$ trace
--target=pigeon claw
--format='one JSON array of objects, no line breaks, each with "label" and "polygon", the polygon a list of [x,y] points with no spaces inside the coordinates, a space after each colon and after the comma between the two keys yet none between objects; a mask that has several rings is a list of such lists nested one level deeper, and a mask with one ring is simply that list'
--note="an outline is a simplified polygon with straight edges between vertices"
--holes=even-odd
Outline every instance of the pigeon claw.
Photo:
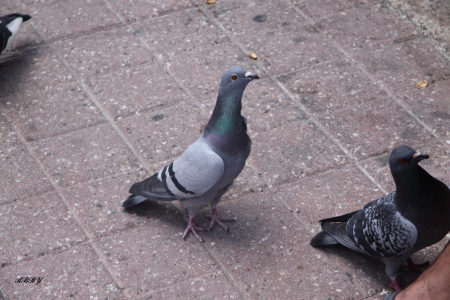
[{"label": "pigeon claw", "polygon": [[222,218],[218,216],[218,213],[216,208],[212,208],[212,214],[210,215],[206,215],[204,216],[211,220],[209,230],[212,230],[215,224],[216,223],[226,231],[229,232],[229,228],[222,222],[232,222],[237,221],[233,218]]},{"label": "pigeon claw", "polygon": [[200,236],[197,232],[198,231],[206,231],[203,228],[196,226],[193,220],[193,218],[189,217],[189,221],[186,230],[184,231],[183,238],[185,241],[187,237],[189,232],[192,232],[197,239],[201,242],[204,243],[205,241]]},{"label": "pigeon claw", "polygon": [[390,287],[394,289],[397,292],[401,292],[402,290],[398,281],[394,279],[391,279],[391,282]]}]

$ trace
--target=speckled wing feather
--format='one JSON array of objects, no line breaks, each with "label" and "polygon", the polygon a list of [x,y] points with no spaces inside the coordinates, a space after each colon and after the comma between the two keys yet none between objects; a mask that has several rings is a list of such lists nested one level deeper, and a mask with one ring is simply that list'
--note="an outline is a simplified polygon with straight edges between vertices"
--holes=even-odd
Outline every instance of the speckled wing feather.
[{"label": "speckled wing feather", "polygon": [[396,209],[394,202],[395,192],[390,194],[377,200],[373,201],[368,204],[351,218],[347,224],[346,229],[347,236],[349,236],[360,249],[370,255],[385,258],[394,258],[408,251],[413,247],[417,240],[418,235],[416,227],[408,220],[401,215]]}]

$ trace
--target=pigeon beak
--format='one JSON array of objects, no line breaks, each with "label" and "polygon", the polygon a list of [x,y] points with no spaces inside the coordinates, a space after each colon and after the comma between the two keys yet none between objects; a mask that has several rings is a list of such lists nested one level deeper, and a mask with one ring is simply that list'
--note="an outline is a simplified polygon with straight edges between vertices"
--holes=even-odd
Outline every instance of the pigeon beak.
[{"label": "pigeon beak", "polygon": [[420,153],[421,152],[416,152],[415,154],[414,152],[413,159],[419,161],[420,161],[424,159],[429,159],[429,155]]},{"label": "pigeon beak", "polygon": [[250,72],[246,72],[244,76],[245,78],[249,78],[251,80],[255,79],[259,79],[259,76]]}]

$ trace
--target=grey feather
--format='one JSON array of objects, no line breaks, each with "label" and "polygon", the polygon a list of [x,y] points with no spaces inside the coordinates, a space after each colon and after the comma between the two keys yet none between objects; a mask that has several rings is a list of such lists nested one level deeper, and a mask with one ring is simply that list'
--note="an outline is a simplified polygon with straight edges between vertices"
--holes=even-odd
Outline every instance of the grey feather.
[{"label": "grey feather", "polygon": [[393,150],[390,156],[389,163],[392,175],[396,185],[396,190],[388,195],[372,201],[365,205],[361,210],[336,217],[321,220],[323,230],[312,239],[310,244],[315,247],[331,245],[338,243],[353,250],[381,258],[386,266],[386,273],[397,286],[396,273],[403,263],[415,252],[437,242],[445,236],[450,229],[450,191],[449,187],[429,174],[417,164],[423,159],[428,159],[428,155],[421,154],[407,146],[402,145]]},{"label": "grey feather", "polygon": [[146,180],[134,184],[130,189],[131,196],[123,203],[123,207],[129,207],[140,203],[146,200],[160,200],[165,201],[180,200],[189,212],[189,224],[186,232],[190,230],[200,239],[195,230],[195,226],[192,220],[199,210],[209,204],[213,208],[213,221],[220,221],[215,210],[216,206],[225,192],[242,170],[251,149],[251,141],[247,133],[247,127],[244,118],[241,114],[243,92],[250,81],[259,77],[238,67],[233,67],[226,71],[222,76],[215,108],[209,121],[199,138],[185,150],[183,154],[174,161]]}]

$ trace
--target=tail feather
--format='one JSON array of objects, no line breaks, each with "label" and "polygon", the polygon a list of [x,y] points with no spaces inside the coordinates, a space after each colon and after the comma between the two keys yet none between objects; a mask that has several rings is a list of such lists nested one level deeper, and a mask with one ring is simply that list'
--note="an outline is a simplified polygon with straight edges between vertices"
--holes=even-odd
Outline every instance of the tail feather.
[{"label": "tail feather", "polygon": [[125,208],[127,208],[136,205],[144,201],[148,200],[148,198],[143,196],[137,195],[130,195],[127,200],[121,205]]},{"label": "tail feather", "polygon": [[332,245],[336,245],[340,244],[337,240],[330,235],[325,232],[321,231],[315,236],[311,239],[310,244],[313,247],[319,247]]}]

